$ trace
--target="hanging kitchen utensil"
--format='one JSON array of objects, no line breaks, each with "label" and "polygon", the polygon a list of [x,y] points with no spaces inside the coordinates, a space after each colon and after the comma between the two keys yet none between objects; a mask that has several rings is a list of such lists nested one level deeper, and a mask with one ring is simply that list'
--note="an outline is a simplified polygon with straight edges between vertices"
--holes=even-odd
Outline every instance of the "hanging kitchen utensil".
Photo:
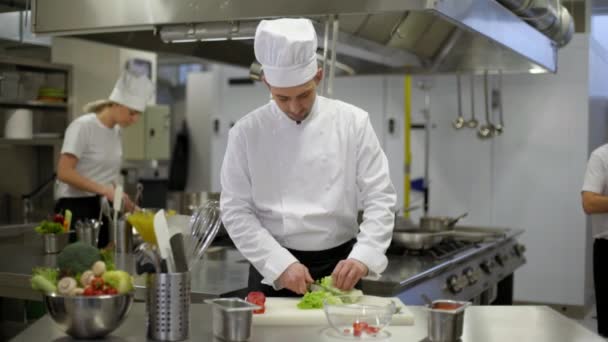
[{"label": "hanging kitchen utensil", "polygon": [[467,127],[472,128],[476,128],[478,125],[478,120],[476,119],[475,110],[475,75],[473,72],[470,77],[470,89],[471,111],[471,117],[466,123]]},{"label": "hanging kitchen utensil", "polygon": [[494,126],[494,130],[493,132],[495,136],[501,135],[504,129],[503,107],[502,88],[502,70],[499,70],[498,78],[498,82],[497,88],[492,89],[492,112],[497,111],[498,115],[498,123]]},{"label": "hanging kitchen utensil", "polygon": [[144,188],[142,183],[140,182],[138,182],[136,186],[136,194],[134,200],[135,205],[138,207],[140,207],[143,196],[143,190]]},{"label": "hanging kitchen utensil", "polygon": [[464,128],[465,120],[462,113],[462,98],[461,79],[461,75],[457,73],[457,103],[458,115],[457,120],[453,121],[452,126],[456,129],[461,129],[463,126]]},{"label": "hanging kitchen utensil", "polygon": [[480,139],[487,139],[491,137],[493,129],[493,126],[490,119],[490,96],[488,86],[489,88],[488,81],[488,74],[487,70],[484,74],[484,88],[485,120],[485,124],[479,127],[477,134]]}]

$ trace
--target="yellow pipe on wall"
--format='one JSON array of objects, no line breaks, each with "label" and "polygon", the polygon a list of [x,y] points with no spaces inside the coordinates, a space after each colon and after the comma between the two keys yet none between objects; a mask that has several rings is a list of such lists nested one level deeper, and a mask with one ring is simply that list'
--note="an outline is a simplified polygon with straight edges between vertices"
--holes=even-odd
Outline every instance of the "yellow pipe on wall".
[{"label": "yellow pipe on wall", "polygon": [[412,80],[410,75],[406,75],[404,79],[404,130],[404,185],[403,183],[404,208],[403,217],[409,217],[409,211],[405,210],[410,207],[411,167],[411,100]]}]

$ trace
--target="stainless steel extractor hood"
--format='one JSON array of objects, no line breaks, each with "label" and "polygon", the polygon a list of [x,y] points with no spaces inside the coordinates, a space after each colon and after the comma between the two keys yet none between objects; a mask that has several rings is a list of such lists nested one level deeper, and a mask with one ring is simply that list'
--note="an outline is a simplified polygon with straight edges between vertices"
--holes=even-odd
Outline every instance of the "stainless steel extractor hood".
[{"label": "stainless steel extractor hood", "polygon": [[[361,0],[311,0],[295,2],[262,0],[253,1],[237,0],[103,0],[57,0],[51,1],[33,0],[33,30],[35,34],[72,36],[132,48],[194,56],[248,67],[254,60],[251,41],[235,40],[213,41],[195,41],[187,43],[166,43],[161,38],[185,32],[217,31],[225,24],[232,28],[249,27],[263,18],[290,17],[309,17],[317,24],[317,31],[322,39],[326,21],[331,16],[338,18],[340,30],[336,48],[338,61],[352,69],[358,74],[383,73],[439,73],[493,70],[515,73],[524,73],[534,70],[556,71],[558,46],[565,45],[572,33],[572,23],[568,12],[560,7],[542,6],[551,2],[546,0]],[[539,21],[536,17],[550,20]]]}]

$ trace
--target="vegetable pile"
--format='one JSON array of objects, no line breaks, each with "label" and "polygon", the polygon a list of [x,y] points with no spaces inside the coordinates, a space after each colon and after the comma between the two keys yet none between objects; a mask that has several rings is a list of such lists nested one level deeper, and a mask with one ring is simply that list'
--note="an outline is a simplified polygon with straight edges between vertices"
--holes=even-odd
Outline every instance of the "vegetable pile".
[{"label": "vegetable pile", "polygon": [[364,293],[360,290],[355,289],[348,291],[343,291],[333,286],[333,280],[331,276],[327,276],[315,282],[322,290],[311,291],[305,294],[297,305],[298,309],[319,309],[323,308],[323,301],[326,300],[329,304],[355,303]]},{"label": "vegetable pile", "polygon": [[65,211],[65,216],[60,214],[55,214],[52,219],[47,220],[43,220],[35,229],[36,232],[40,234],[60,234],[68,231],[71,223],[72,212],[68,210]]},{"label": "vegetable pile", "polygon": [[31,280],[32,288],[47,294],[57,294],[67,296],[74,296],[81,295],[88,296],[120,294],[127,293],[133,290],[132,278],[127,272],[114,269],[113,254],[107,251],[101,252],[96,248],[84,243],[77,242],[67,246],[58,256],[58,268],[34,268]]}]

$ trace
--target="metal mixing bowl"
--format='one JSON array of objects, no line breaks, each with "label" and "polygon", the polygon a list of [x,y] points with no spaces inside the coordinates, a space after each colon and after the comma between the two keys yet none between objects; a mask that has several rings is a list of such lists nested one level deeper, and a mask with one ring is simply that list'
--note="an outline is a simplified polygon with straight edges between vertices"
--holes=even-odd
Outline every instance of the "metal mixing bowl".
[{"label": "metal mixing bowl", "polygon": [[85,339],[102,337],[107,335],[119,327],[124,320],[131,306],[133,299],[133,293],[126,294],[93,296],[91,297],[85,296],[70,296],[50,295],[44,296],[44,302],[49,314],[62,330],[72,337]]}]

